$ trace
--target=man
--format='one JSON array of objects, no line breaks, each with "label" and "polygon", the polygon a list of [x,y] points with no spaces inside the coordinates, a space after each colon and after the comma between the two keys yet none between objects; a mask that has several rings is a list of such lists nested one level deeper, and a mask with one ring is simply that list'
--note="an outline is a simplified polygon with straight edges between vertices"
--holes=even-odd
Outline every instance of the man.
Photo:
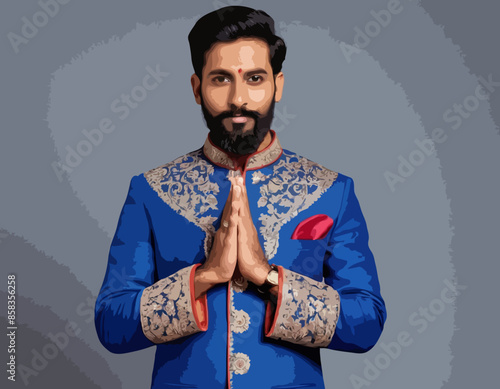
[{"label": "man", "polygon": [[275,133],[270,129],[275,103],[281,99],[284,83],[282,65],[286,52],[285,42],[274,33],[274,21],[265,12],[243,7],[228,7],[203,16],[188,35],[195,74],[190,78],[195,100],[200,105],[210,132],[202,148],[133,178],[111,247],[106,275],[96,303],[95,322],[100,340],[109,351],[123,353],[157,345],[152,387],[245,388],[324,388],[319,351],[320,347],[353,352],[365,352],[375,344],[381,333],[386,316],[373,257],[369,249],[367,228],[356,197],[351,179],[282,148]]}]

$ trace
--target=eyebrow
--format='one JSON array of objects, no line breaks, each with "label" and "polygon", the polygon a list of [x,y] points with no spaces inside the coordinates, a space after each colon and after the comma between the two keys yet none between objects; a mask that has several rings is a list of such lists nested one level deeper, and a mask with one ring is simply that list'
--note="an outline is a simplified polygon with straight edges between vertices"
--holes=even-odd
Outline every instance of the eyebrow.
[{"label": "eyebrow", "polygon": [[[262,68],[258,68],[243,72],[243,76],[250,77],[257,74],[265,74],[269,73],[264,69]],[[221,75],[229,77],[233,77],[232,73],[222,69],[215,69],[211,71],[210,71],[207,76],[217,75]]]},{"label": "eyebrow", "polygon": [[247,77],[250,77],[257,74],[265,74],[269,73],[264,69],[260,68],[256,68],[258,69],[255,69],[248,71],[244,73]]},{"label": "eyebrow", "polygon": [[232,77],[231,73],[228,72],[228,71],[221,69],[214,69],[208,73],[208,76],[217,75],[222,75]]}]

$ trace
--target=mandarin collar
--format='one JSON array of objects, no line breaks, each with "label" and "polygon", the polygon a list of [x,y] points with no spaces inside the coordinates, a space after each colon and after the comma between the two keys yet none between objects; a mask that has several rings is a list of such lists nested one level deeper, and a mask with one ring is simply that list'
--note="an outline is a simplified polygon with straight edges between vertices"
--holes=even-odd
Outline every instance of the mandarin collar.
[{"label": "mandarin collar", "polygon": [[[263,150],[252,153],[246,158],[246,162],[244,170],[254,170],[262,168],[271,164],[280,158],[283,151],[276,134],[273,130],[270,130],[272,138],[271,143]],[[239,157],[225,151],[212,143],[208,135],[203,147],[203,153],[211,162],[219,166],[232,170],[236,170],[237,165],[236,161]]]}]

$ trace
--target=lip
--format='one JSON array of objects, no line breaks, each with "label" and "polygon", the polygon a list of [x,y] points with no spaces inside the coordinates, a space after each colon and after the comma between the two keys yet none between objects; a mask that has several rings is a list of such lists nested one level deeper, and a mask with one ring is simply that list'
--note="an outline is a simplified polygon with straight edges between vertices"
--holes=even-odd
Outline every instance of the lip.
[{"label": "lip", "polygon": [[237,116],[235,117],[231,117],[233,123],[246,123],[248,121],[248,117],[244,116]]}]

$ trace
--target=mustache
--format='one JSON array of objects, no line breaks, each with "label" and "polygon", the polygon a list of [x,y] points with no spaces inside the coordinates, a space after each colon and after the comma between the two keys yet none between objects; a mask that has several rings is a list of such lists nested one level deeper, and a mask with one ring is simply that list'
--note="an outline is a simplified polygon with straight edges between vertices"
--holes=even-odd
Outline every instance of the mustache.
[{"label": "mustache", "polygon": [[228,118],[236,116],[244,116],[252,118],[256,120],[262,117],[259,113],[255,111],[252,111],[242,108],[232,111],[226,111],[214,117],[214,119],[218,120],[222,120]]}]

